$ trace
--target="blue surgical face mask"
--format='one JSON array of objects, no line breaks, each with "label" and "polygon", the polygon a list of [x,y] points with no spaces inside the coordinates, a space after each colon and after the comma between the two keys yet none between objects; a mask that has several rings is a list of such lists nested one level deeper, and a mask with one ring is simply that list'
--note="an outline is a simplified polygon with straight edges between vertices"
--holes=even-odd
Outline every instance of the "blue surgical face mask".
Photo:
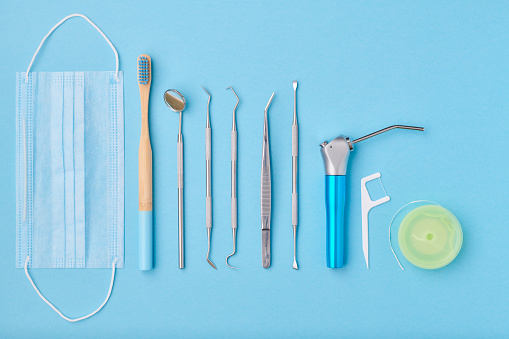
[{"label": "blue surgical face mask", "polygon": [[124,267],[124,131],[123,108],[123,73],[118,71],[118,56],[113,46],[102,32],[87,17],[80,15],[70,15],[54,26],[42,41],[39,49],[54,29],[70,17],[79,16],[84,18],[100,32],[115,52],[117,59],[117,71],[108,72],[30,72],[31,63],[27,71],[16,75],[16,266],[36,268],[101,268]]},{"label": "blue surgical face mask", "polygon": [[30,256],[29,268],[109,268],[113,260],[118,257],[117,267],[124,267],[124,205],[123,92],[122,71],[116,80],[116,72],[31,72],[25,84],[25,73],[17,73],[17,189],[17,214],[16,267],[24,267],[25,257]]}]

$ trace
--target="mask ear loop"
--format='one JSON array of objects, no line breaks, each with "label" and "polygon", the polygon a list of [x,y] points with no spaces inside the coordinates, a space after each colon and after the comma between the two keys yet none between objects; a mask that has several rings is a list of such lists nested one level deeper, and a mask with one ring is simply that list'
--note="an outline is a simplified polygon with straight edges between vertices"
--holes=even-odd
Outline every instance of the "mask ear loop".
[{"label": "mask ear loop", "polygon": [[119,70],[119,59],[117,51],[111,42],[101,30],[98,26],[93,23],[89,18],[82,14],[72,14],[67,16],[60,21],[44,36],[32,58],[30,63],[27,69],[25,79],[25,83],[28,83],[29,73],[35,59],[37,55],[45,41],[51,34],[58,27],[67,20],[73,17],[80,17],[84,19],[94,27],[101,35],[106,41],[114,52],[116,61],[116,67],[115,76],[117,83],[119,80],[118,76]]},{"label": "mask ear loop", "polygon": [[391,227],[393,223],[394,220],[401,210],[410,205],[416,203],[423,202],[427,202],[435,205],[440,206],[440,205],[434,202],[427,200],[418,200],[407,203],[403,206],[399,209],[398,209],[391,220],[389,227],[389,240],[390,248],[398,264],[403,271],[404,269],[397,256],[393,248],[392,244]]},{"label": "mask ear loop", "polygon": [[62,312],[57,309],[54,305],[45,298],[36,286],[28,272],[28,264],[30,260],[30,256],[27,256],[24,267],[25,273],[32,286],[35,290],[41,299],[49,306],[61,317],[65,320],[71,322],[75,322],[83,320],[88,318],[94,315],[102,309],[108,301],[111,295],[114,282],[116,265],[118,258],[115,258],[112,263],[112,270],[111,281],[108,293],[105,299],[101,305],[97,309],[91,313],[85,316],[75,319],[71,319],[62,314]]}]

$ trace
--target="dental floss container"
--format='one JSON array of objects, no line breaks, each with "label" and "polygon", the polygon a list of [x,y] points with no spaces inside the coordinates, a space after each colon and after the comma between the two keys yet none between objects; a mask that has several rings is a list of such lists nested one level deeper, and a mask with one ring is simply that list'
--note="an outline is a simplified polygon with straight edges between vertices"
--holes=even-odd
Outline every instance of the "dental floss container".
[{"label": "dental floss container", "polygon": [[400,225],[398,233],[398,241],[401,252],[409,262],[418,267],[425,269],[437,269],[446,266],[454,260],[460,251],[463,240],[463,234],[461,226],[456,217],[448,210],[438,205],[431,205],[427,204],[413,209],[404,217]]}]

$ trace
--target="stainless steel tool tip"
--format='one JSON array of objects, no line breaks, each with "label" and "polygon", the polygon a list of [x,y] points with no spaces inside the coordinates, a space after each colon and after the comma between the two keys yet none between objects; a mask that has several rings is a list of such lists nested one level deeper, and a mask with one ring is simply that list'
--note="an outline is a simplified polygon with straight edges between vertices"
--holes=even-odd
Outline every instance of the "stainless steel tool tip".
[{"label": "stainless steel tool tip", "polygon": [[228,263],[228,259],[236,253],[235,252],[231,253],[231,254],[227,256],[226,261],[227,266],[230,268],[234,269],[238,269],[237,267],[233,266],[232,266]]},{"label": "stainless steel tool tip", "polygon": [[271,263],[270,244],[270,230],[262,230],[262,264],[263,268],[269,268]]},{"label": "stainless steel tool tip", "polygon": [[269,107],[272,101],[275,94],[275,92],[273,92],[267,104],[265,109],[265,113],[267,113]]},{"label": "stainless steel tool tip", "polygon": [[207,262],[215,269],[217,270],[217,268],[210,259],[207,258]]},{"label": "stainless steel tool tip", "polygon": [[215,269],[217,270],[217,268],[214,264],[209,258],[210,250],[210,246],[211,228],[209,227],[207,227],[208,243],[207,257],[206,258],[207,262]]},{"label": "stainless steel tool tip", "polygon": [[298,270],[298,265],[296,259],[296,241],[297,225],[293,225],[293,230],[294,248],[294,254],[293,269]]},{"label": "stainless steel tool tip", "polygon": [[236,228],[234,228],[232,229],[233,243],[233,252],[229,255],[228,255],[226,259],[226,263],[228,267],[234,269],[239,269],[236,267],[232,266],[228,263],[228,259],[236,253]]}]

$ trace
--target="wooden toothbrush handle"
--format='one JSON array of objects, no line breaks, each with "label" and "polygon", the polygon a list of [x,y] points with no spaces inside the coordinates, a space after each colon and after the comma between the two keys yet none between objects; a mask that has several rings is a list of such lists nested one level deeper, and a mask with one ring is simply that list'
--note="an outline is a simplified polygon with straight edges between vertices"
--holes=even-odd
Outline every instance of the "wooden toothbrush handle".
[{"label": "wooden toothbrush handle", "polygon": [[152,211],[152,153],[151,146],[149,138],[144,138],[142,137],[140,141],[139,154],[139,211]]},{"label": "wooden toothbrush handle", "polygon": [[142,96],[142,105],[146,107],[142,107],[142,124],[140,141],[139,152],[139,211],[152,211],[153,207],[152,188],[152,152],[149,133],[148,122],[148,99],[147,102],[147,106],[143,105],[143,93]]}]

